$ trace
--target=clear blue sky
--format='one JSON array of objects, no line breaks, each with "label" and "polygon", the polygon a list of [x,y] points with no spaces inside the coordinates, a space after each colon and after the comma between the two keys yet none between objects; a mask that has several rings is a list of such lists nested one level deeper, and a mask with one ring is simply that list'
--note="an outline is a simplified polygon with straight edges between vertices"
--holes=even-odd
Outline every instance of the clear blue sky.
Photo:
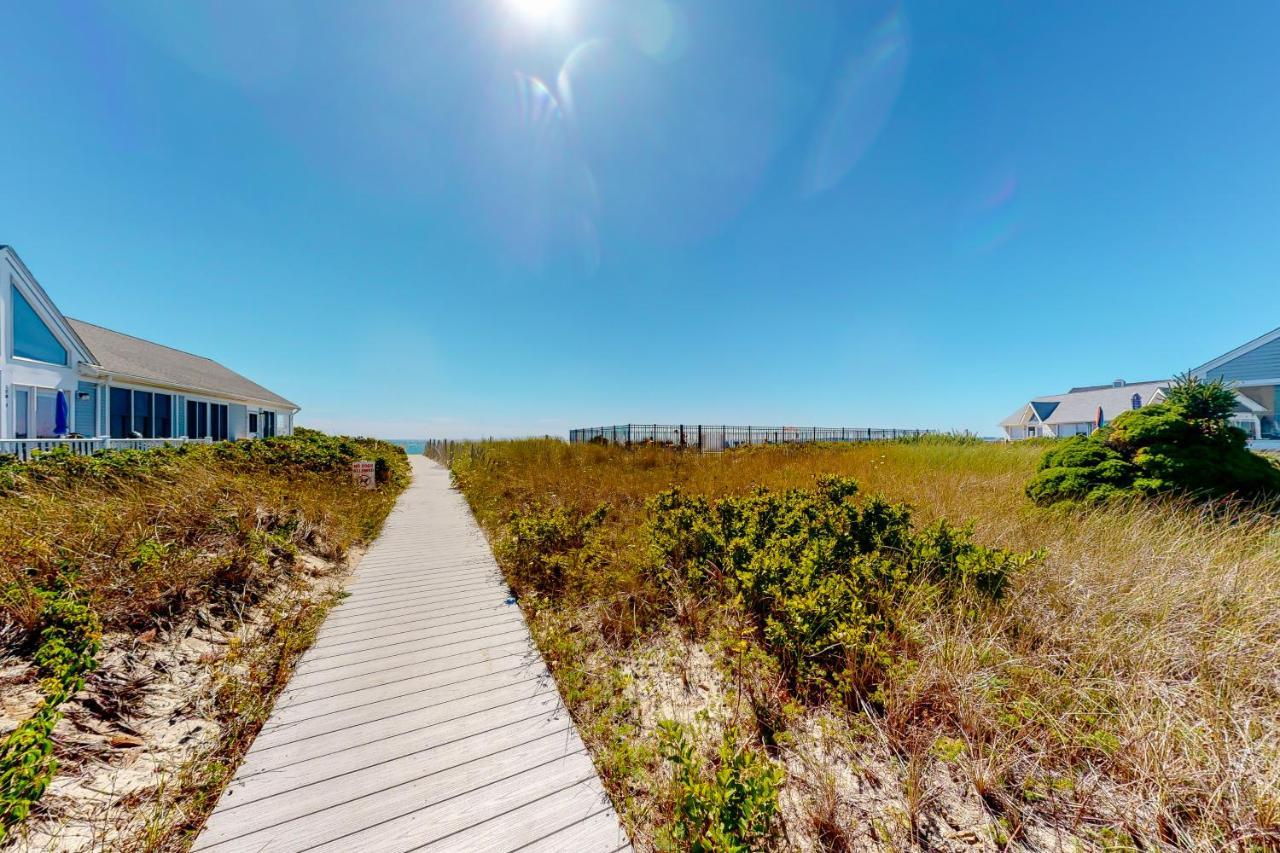
[{"label": "clear blue sky", "polygon": [[0,60],[0,158],[5,163],[0,230],[67,314],[215,357],[302,404],[302,424],[389,436],[555,433],[582,424],[660,421],[968,428],[985,434],[1027,397],[1088,383],[1155,378],[1198,364],[1280,324],[1280,5],[1273,3],[793,3],[540,0],[472,2],[10,4]]}]

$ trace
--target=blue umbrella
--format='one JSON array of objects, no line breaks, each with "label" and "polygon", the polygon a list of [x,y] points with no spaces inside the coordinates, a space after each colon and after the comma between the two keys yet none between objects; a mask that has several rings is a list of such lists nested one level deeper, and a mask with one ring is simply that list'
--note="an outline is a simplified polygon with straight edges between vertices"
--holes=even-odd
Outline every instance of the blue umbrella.
[{"label": "blue umbrella", "polygon": [[69,415],[66,397],[62,391],[58,391],[56,397],[54,434],[58,436],[66,435],[69,431]]}]

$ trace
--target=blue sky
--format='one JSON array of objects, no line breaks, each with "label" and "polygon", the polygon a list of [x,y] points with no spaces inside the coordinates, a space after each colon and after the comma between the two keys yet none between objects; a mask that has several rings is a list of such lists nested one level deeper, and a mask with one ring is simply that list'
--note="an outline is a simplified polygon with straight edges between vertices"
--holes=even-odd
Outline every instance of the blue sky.
[{"label": "blue sky", "polygon": [[304,425],[397,437],[562,433],[571,426],[632,421],[962,428],[994,435],[997,421],[1030,396],[1113,379],[1156,379],[1203,362],[1280,324],[1280,67],[1274,45],[1280,10],[1274,3],[794,3],[550,0],[424,3],[18,3],[5,11],[6,50],[0,53],[0,155],[6,165],[0,230],[67,314],[214,357],[301,403]]}]

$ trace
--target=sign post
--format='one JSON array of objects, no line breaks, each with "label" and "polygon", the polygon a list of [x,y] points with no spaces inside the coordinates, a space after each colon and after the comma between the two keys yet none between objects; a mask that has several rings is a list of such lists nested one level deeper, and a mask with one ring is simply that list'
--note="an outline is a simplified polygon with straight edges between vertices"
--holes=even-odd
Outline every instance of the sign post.
[{"label": "sign post", "polygon": [[371,490],[376,488],[376,466],[374,461],[368,460],[360,460],[352,463],[352,472],[353,480],[357,486],[366,489]]}]

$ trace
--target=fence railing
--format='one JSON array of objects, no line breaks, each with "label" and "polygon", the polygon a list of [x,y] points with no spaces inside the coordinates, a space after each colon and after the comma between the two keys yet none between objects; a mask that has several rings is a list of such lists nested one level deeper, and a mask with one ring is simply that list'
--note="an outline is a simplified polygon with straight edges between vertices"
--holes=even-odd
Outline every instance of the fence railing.
[{"label": "fence railing", "polygon": [[0,455],[13,455],[24,461],[28,461],[34,452],[47,452],[59,448],[65,448],[76,455],[89,455],[100,450],[114,450],[129,449],[144,450],[169,445],[210,443],[208,438],[196,439],[182,438],[78,438],[0,439]]},{"label": "fence railing", "polygon": [[584,428],[570,430],[570,443],[597,443],[629,445],[650,444],[692,448],[708,452],[716,452],[743,446],[777,444],[835,442],[859,442],[905,438],[933,434],[936,430],[885,428],[842,428],[681,424],[627,424]]}]

